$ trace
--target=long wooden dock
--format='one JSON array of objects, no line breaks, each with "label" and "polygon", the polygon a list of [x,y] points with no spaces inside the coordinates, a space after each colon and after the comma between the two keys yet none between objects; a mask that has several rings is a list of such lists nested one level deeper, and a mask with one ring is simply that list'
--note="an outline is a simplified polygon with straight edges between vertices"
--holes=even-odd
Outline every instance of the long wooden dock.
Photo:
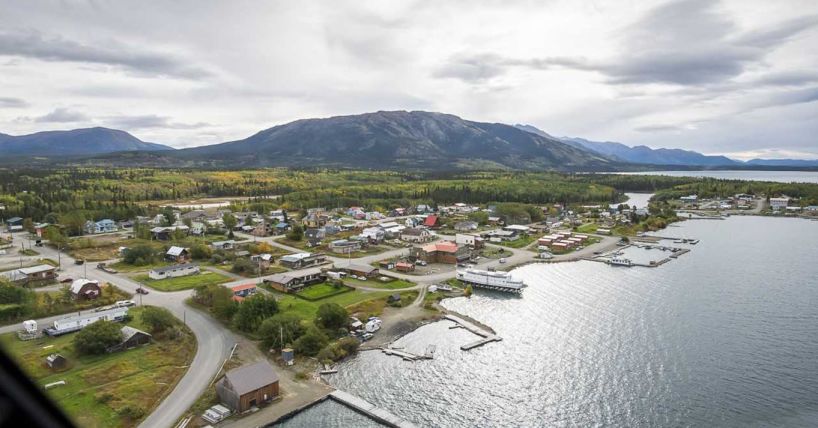
[{"label": "long wooden dock", "polygon": [[416,425],[385,410],[381,409],[370,403],[360,398],[348,393],[338,390],[329,394],[330,398],[353,409],[363,414],[380,423],[393,428],[416,428]]},{"label": "long wooden dock", "polygon": [[460,327],[465,329],[476,335],[481,337],[481,339],[461,346],[461,350],[467,351],[484,345],[488,343],[500,341],[502,340],[502,338],[490,332],[484,330],[470,322],[467,321],[461,318],[447,313],[443,318],[455,322]]}]

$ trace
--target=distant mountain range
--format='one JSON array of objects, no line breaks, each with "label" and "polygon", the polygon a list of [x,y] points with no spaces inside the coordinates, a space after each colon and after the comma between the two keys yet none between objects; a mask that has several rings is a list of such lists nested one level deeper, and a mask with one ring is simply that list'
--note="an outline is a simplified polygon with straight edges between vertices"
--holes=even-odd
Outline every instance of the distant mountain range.
[{"label": "distant mountain range", "polygon": [[755,159],[745,162],[722,156],[705,155],[694,151],[662,148],[654,149],[643,145],[631,147],[618,142],[598,142],[575,137],[555,137],[531,125],[521,125],[517,124],[516,128],[544,136],[557,139],[575,147],[587,149],[616,161],[640,164],[675,166],[726,167],[768,166],[773,167],[818,167],[818,160],[770,159]]},{"label": "distant mountain range", "polygon": [[818,167],[818,160],[756,160],[741,162],[722,156],[710,156],[692,151],[641,146],[631,147],[617,142],[599,142],[573,137],[555,137],[531,125],[511,125],[470,121],[448,114],[420,111],[382,111],[365,114],[300,120],[263,130],[245,139],[206,146],[176,150],[168,146],[145,142],[124,131],[99,127],[64,131],[50,131],[20,136],[0,135],[0,159],[19,163],[26,157],[33,163],[87,164],[121,166],[232,167],[336,167],[343,168],[439,170],[444,169],[509,169],[577,171],[608,171],[641,168],[781,168],[786,167],[809,168]]},{"label": "distant mountain range", "polygon": [[63,131],[48,131],[19,136],[0,134],[0,157],[32,157],[36,156],[53,157],[88,155],[95,155],[114,152],[141,151],[174,150],[173,148],[164,145],[144,142],[124,131],[99,127]]},{"label": "distant mountain range", "polygon": [[[261,166],[338,167],[381,169],[514,169],[587,170],[598,171],[611,169],[613,162],[606,157],[582,148],[573,147],[555,139],[526,132],[506,124],[467,121],[453,115],[419,111],[383,111],[373,113],[296,121],[264,130],[243,140],[160,153],[128,155],[128,164],[138,163],[140,158],[152,163],[165,161],[156,158],[176,159],[181,163],[193,166],[257,167]],[[105,156],[100,161],[117,161],[118,156]]]}]

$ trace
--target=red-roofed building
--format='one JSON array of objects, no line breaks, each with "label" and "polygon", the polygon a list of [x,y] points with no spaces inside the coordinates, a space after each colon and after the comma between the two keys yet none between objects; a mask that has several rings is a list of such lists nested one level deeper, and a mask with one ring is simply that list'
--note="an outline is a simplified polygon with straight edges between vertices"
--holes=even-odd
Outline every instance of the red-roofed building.
[{"label": "red-roofed building", "polygon": [[232,299],[235,301],[240,302],[244,300],[245,298],[255,294],[257,292],[257,288],[255,284],[243,284],[231,288],[233,295]]},{"label": "red-roofed building", "polygon": [[424,221],[423,225],[429,228],[438,228],[442,225],[441,224],[440,218],[436,215],[428,215]]},{"label": "red-roofed building", "polygon": [[412,248],[410,251],[410,258],[419,259],[431,263],[440,263],[453,264],[468,260],[470,256],[467,246],[459,247],[456,243],[449,241],[439,241],[439,242],[428,244],[418,248]]}]

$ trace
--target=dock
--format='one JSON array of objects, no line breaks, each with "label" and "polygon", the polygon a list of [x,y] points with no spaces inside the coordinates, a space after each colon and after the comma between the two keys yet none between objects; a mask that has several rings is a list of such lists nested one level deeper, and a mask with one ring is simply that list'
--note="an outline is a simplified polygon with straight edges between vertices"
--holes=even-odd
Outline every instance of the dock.
[{"label": "dock", "polygon": [[380,423],[393,428],[416,428],[416,425],[411,422],[401,418],[366,401],[351,394],[338,390],[329,393],[330,398],[353,409],[363,414]]},{"label": "dock", "polygon": [[479,347],[492,342],[497,342],[502,340],[502,338],[488,331],[482,329],[474,324],[454,315],[446,314],[444,318],[456,323],[458,327],[463,328],[480,337],[481,339],[461,346],[461,350],[466,351]]}]

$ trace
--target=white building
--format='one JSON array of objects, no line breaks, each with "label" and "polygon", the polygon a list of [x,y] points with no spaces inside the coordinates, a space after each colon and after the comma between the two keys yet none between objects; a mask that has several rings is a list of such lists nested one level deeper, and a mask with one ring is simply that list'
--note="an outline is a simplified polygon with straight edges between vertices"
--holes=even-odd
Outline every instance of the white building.
[{"label": "white building", "polygon": [[149,277],[155,280],[159,280],[168,278],[185,276],[199,273],[200,271],[199,266],[194,264],[181,264],[158,268],[155,268],[149,271]]},{"label": "white building", "polygon": [[770,205],[773,210],[778,210],[784,208],[785,210],[789,203],[790,199],[789,197],[779,197],[775,198],[770,198]]}]

